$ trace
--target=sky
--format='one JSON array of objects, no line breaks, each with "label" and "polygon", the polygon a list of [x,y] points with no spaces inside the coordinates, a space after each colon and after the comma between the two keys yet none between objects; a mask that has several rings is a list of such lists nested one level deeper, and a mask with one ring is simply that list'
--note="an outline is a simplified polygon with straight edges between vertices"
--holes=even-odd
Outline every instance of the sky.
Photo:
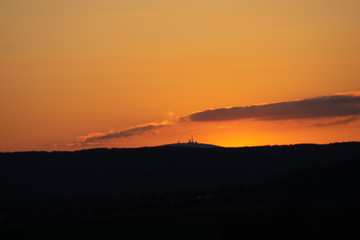
[{"label": "sky", "polygon": [[152,146],[188,140],[192,134],[197,141],[231,147],[244,146],[307,143],[325,143],[343,141],[360,141],[360,76],[360,2],[353,0],[308,0],[298,1],[276,0],[216,0],[134,0],[130,1],[112,0],[31,0],[0,0],[0,151],[61,150],[72,150],[95,147],[131,147]]}]

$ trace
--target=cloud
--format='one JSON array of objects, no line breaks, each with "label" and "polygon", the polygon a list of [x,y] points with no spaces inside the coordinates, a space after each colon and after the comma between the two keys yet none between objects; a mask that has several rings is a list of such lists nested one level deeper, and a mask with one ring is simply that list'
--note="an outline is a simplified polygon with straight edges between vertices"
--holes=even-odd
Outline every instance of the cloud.
[{"label": "cloud", "polygon": [[265,104],[239,107],[223,108],[207,110],[190,114],[185,118],[191,121],[201,122],[212,121],[224,121],[245,119],[268,120],[302,119],[329,117],[340,117],[358,115],[360,114],[360,92],[352,92],[346,93],[332,95],[300,100]]},{"label": "cloud", "polygon": [[117,131],[112,130],[105,133],[91,133],[85,136],[83,136],[77,137],[76,141],[74,146],[78,146],[77,145],[86,143],[88,145],[95,145],[101,142],[105,142],[109,140],[122,138],[145,134],[153,131],[170,125],[170,123],[166,121],[159,123],[152,123],[141,125],[137,125],[137,126],[126,129],[120,130],[115,130]]},{"label": "cloud", "polygon": [[331,126],[342,125],[346,125],[359,119],[358,117],[354,116],[353,117],[349,117],[344,119],[342,119],[331,121],[326,122],[322,123],[317,123],[310,126],[317,127],[322,127]]},{"label": "cloud", "polygon": [[[165,121],[158,123],[150,123],[131,127],[126,129],[112,130],[105,132],[96,132],[88,134],[84,136],[77,137],[75,142],[66,145],[66,147],[90,147],[113,146],[118,144],[119,139],[149,134],[153,134],[166,127],[175,126],[182,128],[187,125],[182,125],[187,122],[197,124],[196,126],[199,127],[201,123],[207,122],[239,120],[248,119],[268,121],[273,120],[280,120],[313,119],[319,122],[319,118],[325,122],[320,122],[307,126],[314,127],[320,127],[340,125],[345,125],[360,119],[357,115],[360,115],[360,92],[345,93],[299,100],[248,106],[236,107],[213,109],[197,112],[181,117],[173,116],[171,120]],[[218,129],[225,128],[226,124],[216,128]],[[171,117],[173,114],[169,112]]]}]

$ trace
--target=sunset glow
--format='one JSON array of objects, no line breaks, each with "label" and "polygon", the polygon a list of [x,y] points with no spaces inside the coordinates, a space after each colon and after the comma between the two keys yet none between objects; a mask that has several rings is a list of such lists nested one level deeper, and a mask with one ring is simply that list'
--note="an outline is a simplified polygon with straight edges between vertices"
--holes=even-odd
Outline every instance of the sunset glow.
[{"label": "sunset glow", "polygon": [[73,0],[56,1],[40,0],[6,0],[0,2],[0,105],[1,109],[0,128],[0,151],[69,150],[98,147],[133,147],[152,146],[187,141],[192,135],[199,142],[229,147],[305,143],[325,143],[343,141],[360,141],[360,26],[360,1],[348,0],[290,1],[280,0],[232,1],[195,0],[189,1],[142,0],[126,1],[111,0],[97,1]]}]

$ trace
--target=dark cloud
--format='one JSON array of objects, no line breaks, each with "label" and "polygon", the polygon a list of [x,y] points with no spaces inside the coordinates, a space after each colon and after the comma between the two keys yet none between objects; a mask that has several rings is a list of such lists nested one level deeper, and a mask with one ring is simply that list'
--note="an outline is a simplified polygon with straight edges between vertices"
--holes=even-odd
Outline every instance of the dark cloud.
[{"label": "dark cloud", "polygon": [[265,104],[240,107],[222,108],[198,112],[179,118],[175,121],[171,122],[166,121],[159,123],[151,123],[143,125],[138,125],[127,129],[119,130],[112,130],[107,132],[97,133],[91,133],[85,136],[78,137],[74,143],[65,145],[71,147],[87,147],[102,146],[109,143],[114,140],[139,135],[153,133],[157,130],[172,125],[180,124],[189,120],[195,122],[220,121],[239,120],[244,119],[267,120],[302,119],[331,118],[336,118],[327,121],[314,124],[310,126],[318,127],[331,126],[351,123],[359,119],[356,115],[360,115],[360,92],[351,92],[353,93],[340,94],[300,100]]},{"label": "dark cloud", "polygon": [[108,140],[115,139],[123,138],[132,136],[146,134],[144,133],[150,132],[169,125],[169,124],[164,122],[159,124],[154,123],[154,124],[139,125],[128,129],[122,130],[112,131],[105,133],[92,133],[85,136],[79,137],[77,139],[77,143],[90,143],[103,142]]},{"label": "dark cloud", "polygon": [[340,125],[346,125],[359,119],[358,117],[354,116],[353,117],[349,117],[344,119],[342,119],[331,121],[326,122],[322,123],[317,123],[310,126],[319,127],[333,126]]},{"label": "dark cloud", "polygon": [[188,120],[201,122],[208,121],[223,121],[245,119],[270,120],[295,119],[317,118],[326,117],[336,117],[357,115],[360,114],[360,95],[357,93],[350,93],[348,94],[341,94],[294,101],[274,103],[259,105],[246,106],[242,107],[223,108],[203,111],[191,114],[188,116]]}]

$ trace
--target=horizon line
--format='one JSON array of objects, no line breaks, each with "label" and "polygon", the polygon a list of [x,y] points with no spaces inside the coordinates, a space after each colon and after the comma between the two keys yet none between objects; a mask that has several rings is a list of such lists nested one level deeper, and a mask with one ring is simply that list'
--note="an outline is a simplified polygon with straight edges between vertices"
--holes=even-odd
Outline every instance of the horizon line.
[{"label": "horizon line", "polygon": [[[183,143],[172,143],[160,145],[152,146],[147,146],[147,145],[139,147],[101,147],[87,148],[76,150],[55,150],[51,151],[45,150],[39,150],[17,151],[0,151],[0,154],[23,153],[61,153],[59,152],[70,153],[83,151],[96,150],[124,150],[135,149],[133,150],[139,149],[150,148],[169,147],[173,147],[170,145],[183,144],[190,144],[187,142]],[[293,146],[302,145],[316,145],[320,146],[336,144],[340,144],[359,143],[360,145],[360,141],[343,141],[341,142],[318,143],[314,143],[308,142],[310,143],[302,142],[304,143],[286,144],[268,144],[262,145],[246,146],[230,147],[220,146],[212,144],[206,143],[197,143],[195,144],[202,145],[211,145],[217,148],[229,149],[244,148],[248,148],[271,147]],[[186,146],[183,147],[186,148]],[[192,148],[194,147],[189,147]]]}]

